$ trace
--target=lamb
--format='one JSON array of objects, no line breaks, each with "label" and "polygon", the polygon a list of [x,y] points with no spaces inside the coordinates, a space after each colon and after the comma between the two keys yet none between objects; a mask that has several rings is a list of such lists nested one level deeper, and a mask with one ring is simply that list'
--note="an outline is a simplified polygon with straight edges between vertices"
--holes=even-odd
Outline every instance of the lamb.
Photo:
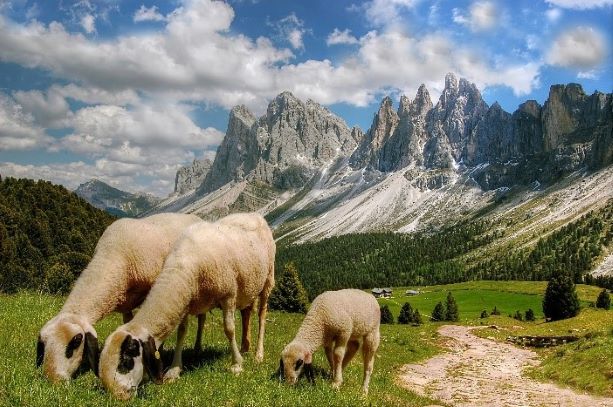
[{"label": "lamb", "polygon": [[200,218],[194,215],[168,213],[155,215],[141,219],[121,219],[114,222],[105,230],[96,247],[93,258],[77,280],[59,314],[47,322],[42,328],[38,339],[36,363],[43,366],[43,374],[53,382],[69,380],[84,361],[88,363],[97,375],[98,351],[97,333],[92,325],[114,311],[121,312],[125,323],[131,319],[133,309],[141,304],[162,268],[165,259],[175,241],[186,227],[192,224],[202,222]]},{"label": "lamb", "polygon": [[243,359],[236,344],[234,318],[235,309],[241,310],[243,321],[243,332],[249,332],[249,318],[255,300],[259,298],[259,329],[257,342],[256,361],[261,362],[264,356],[264,337],[268,297],[274,285],[274,273],[275,245],[271,230],[262,216],[257,214],[233,214],[213,223],[200,223],[187,228],[177,242],[166,260],[163,269],[138,313],[130,322],[119,327],[107,338],[100,360],[100,377],[104,386],[117,398],[126,400],[132,397],[142,380],[144,370],[154,382],[159,383],[177,378],[181,368],[180,361],[175,359],[169,371],[164,376],[157,348],[179,323],[184,324],[186,314],[201,314],[215,307],[222,308],[224,329],[232,350],[232,372],[238,374],[242,369]]},{"label": "lamb", "polygon": [[338,389],[343,381],[342,372],[358,350],[362,339],[362,350],[364,369],[364,376],[362,390],[367,395],[376,352],[379,344],[380,309],[377,302],[373,296],[357,289],[344,289],[337,291],[327,291],[315,298],[296,336],[282,351],[279,369],[280,374],[285,377],[286,383],[295,384],[303,369],[312,375],[312,355],[320,346],[324,347],[326,356],[331,368],[333,376],[333,388]]}]

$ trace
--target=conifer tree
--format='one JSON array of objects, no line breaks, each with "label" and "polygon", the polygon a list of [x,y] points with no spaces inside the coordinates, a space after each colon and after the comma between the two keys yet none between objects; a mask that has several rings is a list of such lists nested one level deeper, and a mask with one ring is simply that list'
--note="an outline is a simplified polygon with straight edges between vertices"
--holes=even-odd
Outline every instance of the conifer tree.
[{"label": "conifer tree", "polygon": [[574,317],[579,313],[580,307],[579,300],[576,291],[575,285],[570,275],[563,273],[553,277],[549,282],[546,289],[543,301],[543,310],[545,317],[553,321]]},{"label": "conifer tree", "polygon": [[609,293],[608,294],[607,289],[603,289],[599,294],[597,298],[596,305],[597,308],[601,308],[607,310],[609,310],[611,306],[611,301]]},{"label": "conifer tree", "polygon": [[459,313],[458,309],[457,304],[451,292],[449,292],[446,301],[446,305],[445,320],[449,321],[456,322],[459,320]]},{"label": "conifer tree", "polygon": [[439,301],[436,305],[433,311],[432,310],[431,319],[434,321],[441,321],[445,320],[446,311],[444,306],[442,302]]},{"label": "conifer tree", "polygon": [[419,325],[423,324],[423,320],[421,315],[418,309],[415,309],[413,315],[413,324],[418,325]]},{"label": "conifer tree", "polygon": [[530,307],[525,313],[525,320],[528,321],[535,321],[535,316],[534,312]]},{"label": "conifer tree", "polygon": [[399,314],[398,319],[398,323],[401,324],[408,324],[414,322],[413,319],[414,313],[411,305],[407,302],[405,302],[402,307]]},{"label": "conifer tree", "polygon": [[381,319],[380,322],[382,324],[394,324],[394,319],[393,315],[391,311],[387,305],[385,305],[380,308]]},{"label": "conifer tree", "polygon": [[483,318],[488,318],[488,314],[487,310],[483,310],[481,313],[480,318],[485,319]]},{"label": "conifer tree", "polygon": [[273,290],[269,299],[269,305],[271,309],[294,313],[306,313],[308,308],[308,296],[301,282],[296,268],[293,262],[285,263],[283,274]]}]

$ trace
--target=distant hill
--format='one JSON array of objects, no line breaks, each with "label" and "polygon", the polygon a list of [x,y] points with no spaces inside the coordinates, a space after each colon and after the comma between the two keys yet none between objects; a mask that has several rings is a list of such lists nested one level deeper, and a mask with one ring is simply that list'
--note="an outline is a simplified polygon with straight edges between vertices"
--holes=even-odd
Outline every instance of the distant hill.
[{"label": "distant hill", "polygon": [[20,289],[31,289],[62,293],[68,290],[72,281],[76,278],[89,262],[99,238],[107,226],[114,221],[115,217],[94,207],[64,187],[45,181],[36,181],[28,179],[2,178],[0,182],[0,292],[14,292]]},{"label": "distant hill", "polygon": [[96,179],[91,180],[78,186],[75,193],[97,208],[102,209],[118,217],[136,217],[150,209],[158,203],[159,199],[149,194],[136,193],[132,193],[120,190]]}]

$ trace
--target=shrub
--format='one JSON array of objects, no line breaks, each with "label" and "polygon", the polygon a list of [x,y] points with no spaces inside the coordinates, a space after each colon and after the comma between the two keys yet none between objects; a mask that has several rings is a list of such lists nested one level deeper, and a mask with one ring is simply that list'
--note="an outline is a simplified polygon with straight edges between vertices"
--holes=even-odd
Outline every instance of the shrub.
[{"label": "shrub", "polygon": [[401,324],[408,324],[414,322],[413,319],[414,315],[413,310],[411,306],[408,302],[405,302],[402,307],[399,314],[398,319],[398,323]]},{"label": "shrub", "polygon": [[574,317],[579,313],[580,307],[579,300],[576,291],[575,285],[570,275],[563,273],[552,278],[549,282],[546,289],[543,301],[543,310],[545,317],[553,321]]},{"label": "shrub", "polygon": [[534,312],[530,307],[525,313],[525,320],[528,321],[535,321],[535,316]]},{"label": "shrub", "polygon": [[488,318],[489,315],[488,314],[487,310],[483,310],[481,313],[480,318]]},{"label": "shrub", "polygon": [[291,262],[285,264],[283,274],[273,290],[269,299],[269,305],[271,309],[294,313],[306,313],[308,308],[308,296],[301,282],[295,265]]},{"label": "shrub", "polygon": [[423,324],[423,320],[421,315],[418,309],[415,309],[413,315],[413,324],[418,325],[419,325]]},{"label": "shrub", "polygon": [[523,321],[523,317],[520,311],[518,310],[517,310],[513,317],[515,319],[521,321]]},{"label": "shrub", "polygon": [[394,324],[394,318],[388,306],[386,305],[385,305],[380,308],[381,320],[381,324]]},{"label": "shrub", "polygon": [[436,305],[432,312],[431,317],[432,321],[441,321],[445,320],[446,311],[444,305],[439,301]]},{"label": "shrub", "polygon": [[458,309],[457,304],[451,292],[449,292],[446,301],[446,305],[445,320],[449,321],[456,322],[459,320],[459,313]]},{"label": "shrub", "polygon": [[58,262],[45,269],[45,280],[44,287],[50,294],[66,294],[70,291],[71,285],[74,279],[70,267],[64,263]]},{"label": "shrub", "polygon": [[609,310],[611,306],[611,299],[609,294],[607,291],[607,289],[603,289],[599,294],[596,301],[596,306],[597,308],[601,308],[607,310]]},{"label": "shrub", "polygon": [[497,315],[497,316],[501,315],[500,311],[498,310],[496,306],[492,309],[491,315]]}]

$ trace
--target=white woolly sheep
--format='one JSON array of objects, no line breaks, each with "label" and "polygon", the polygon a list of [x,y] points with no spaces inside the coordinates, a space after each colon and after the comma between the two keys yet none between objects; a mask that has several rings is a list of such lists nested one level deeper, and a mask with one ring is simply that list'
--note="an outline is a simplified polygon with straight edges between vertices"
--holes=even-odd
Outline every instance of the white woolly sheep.
[{"label": "white woolly sheep", "polygon": [[[155,215],[141,219],[120,219],[111,224],[104,232],[97,245],[92,259],[85,270],[80,275],[59,314],[47,322],[40,331],[37,348],[36,366],[43,365],[43,374],[53,382],[70,379],[85,360],[97,375],[98,350],[97,333],[92,325],[114,311],[121,312],[125,323],[132,318],[132,310],[141,304],[162,269],[163,263],[175,241],[186,227],[192,224],[202,222],[200,218],[194,215],[168,213]],[[201,336],[197,335],[197,347]]]},{"label": "white woolly sheep", "polygon": [[367,394],[375,356],[379,344],[380,308],[373,296],[360,290],[353,289],[325,292],[315,298],[296,336],[284,349],[281,354],[279,372],[289,384],[295,384],[304,368],[306,373],[312,375],[312,355],[320,346],[324,347],[325,353],[331,368],[333,377],[333,387],[338,389],[343,382],[342,371],[351,360],[359,348],[362,340],[362,350],[364,369],[364,376],[362,388],[363,392]]},{"label": "white woolly sheep", "polygon": [[[249,332],[249,319],[254,302],[259,298],[259,330],[257,344],[256,361],[262,361],[264,354],[264,334],[268,297],[274,285],[274,269],[275,245],[271,230],[262,216],[257,214],[234,214],[213,223],[201,223],[188,227],[179,239],[165,262],[164,268],[136,316],[128,323],[121,326],[107,338],[100,360],[100,377],[104,386],[117,398],[128,399],[134,394],[143,377],[144,369],[156,383],[177,379],[181,369],[180,359],[175,359],[169,371],[164,376],[157,348],[179,323],[185,324],[186,314],[202,314],[215,307],[222,308],[224,329],[232,350],[232,372],[238,374],[242,369],[242,358],[235,339],[234,310],[239,309],[242,313],[244,334]],[[248,350],[249,343],[243,339],[243,351]],[[177,348],[181,347],[181,341],[177,342]]]}]

